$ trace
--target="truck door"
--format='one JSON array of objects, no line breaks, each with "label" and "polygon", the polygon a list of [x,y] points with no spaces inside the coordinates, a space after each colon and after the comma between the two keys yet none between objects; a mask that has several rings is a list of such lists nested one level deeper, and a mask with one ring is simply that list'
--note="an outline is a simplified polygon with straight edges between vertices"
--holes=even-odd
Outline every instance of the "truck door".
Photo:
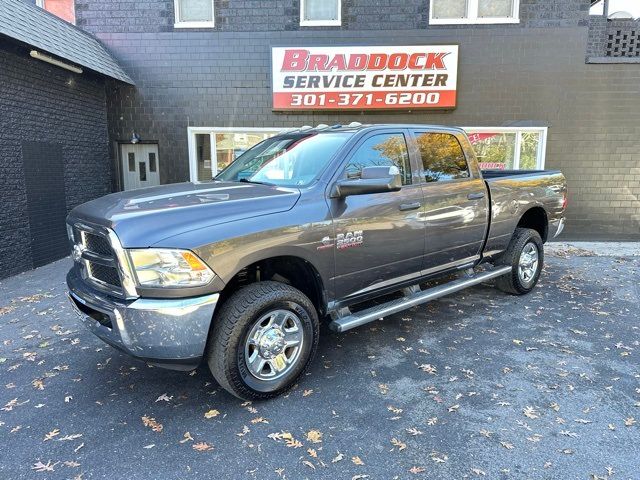
[{"label": "truck door", "polygon": [[412,135],[422,163],[421,167],[423,178],[424,206],[423,220],[426,231],[425,253],[423,267],[424,273],[432,273],[440,270],[469,264],[479,259],[488,223],[489,201],[484,180],[480,176],[476,165],[469,165],[459,138],[451,132],[431,130],[427,131],[415,130]]},{"label": "truck door", "polygon": [[374,289],[395,283],[406,276],[419,275],[424,251],[424,226],[420,217],[423,201],[423,194],[417,174],[417,164],[411,165],[406,139],[408,132],[401,130],[382,131],[378,130],[362,138],[352,151],[337,179],[358,178],[363,167],[378,166],[397,166],[403,178],[401,191],[349,196],[345,198],[333,198],[329,200],[335,231],[335,243],[336,275],[334,285],[339,299],[347,299],[366,294]]}]

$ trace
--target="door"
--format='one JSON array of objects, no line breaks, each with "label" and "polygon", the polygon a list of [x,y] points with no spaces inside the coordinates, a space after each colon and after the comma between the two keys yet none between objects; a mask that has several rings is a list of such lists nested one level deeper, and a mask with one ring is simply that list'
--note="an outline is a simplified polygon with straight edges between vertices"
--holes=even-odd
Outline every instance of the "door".
[{"label": "door", "polygon": [[33,267],[41,266],[68,255],[69,247],[65,224],[65,219],[67,212],[64,175],[63,150],[60,144],[37,142],[22,142],[22,156],[27,208],[27,214],[30,238],[22,239],[26,242],[30,241],[31,252]]},{"label": "door", "polygon": [[121,153],[123,185],[123,190],[129,190],[151,186],[160,185],[159,169],[158,144],[121,144]]},{"label": "door", "polygon": [[420,217],[423,199],[422,187],[416,182],[419,178],[414,175],[416,165],[412,166],[408,151],[405,132],[397,131],[372,132],[362,139],[351,154],[339,178],[357,178],[364,167],[373,166],[397,166],[402,175],[403,185],[401,191],[349,196],[345,198],[329,200],[334,223],[336,271],[335,286],[337,297],[343,300],[366,294],[373,290],[419,275],[424,249],[424,226]]},{"label": "door", "polygon": [[415,130],[413,135],[422,163],[422,171],[425,181],[422,188],[424,193],[424,207],[423,219],[426,232],[425,254],[423,268],[426,274],[447,268],[465,265],[479,259],[488,223],[489,199],[486,193],[486,185],[477,172],[470,169],[459,139],[453,133]]}]

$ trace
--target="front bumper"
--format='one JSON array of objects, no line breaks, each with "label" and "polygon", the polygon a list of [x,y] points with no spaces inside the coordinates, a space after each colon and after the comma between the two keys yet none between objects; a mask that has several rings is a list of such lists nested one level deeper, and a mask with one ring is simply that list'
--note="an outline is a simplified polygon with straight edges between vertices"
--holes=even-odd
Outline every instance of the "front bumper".
[{"label": "front bumper", "polygon": [[131,301],[117,299],[100,292],[87,285],[79,276],[74,268],[67,275],[68,295],[75,310],[85,325],[97,336],[105,342],[130,355],[166,368],[188,370],[195,368],[201,362],[205,349],[210,325],[219,297],[219,293],[184,299],[145,299],[141,298]]}]

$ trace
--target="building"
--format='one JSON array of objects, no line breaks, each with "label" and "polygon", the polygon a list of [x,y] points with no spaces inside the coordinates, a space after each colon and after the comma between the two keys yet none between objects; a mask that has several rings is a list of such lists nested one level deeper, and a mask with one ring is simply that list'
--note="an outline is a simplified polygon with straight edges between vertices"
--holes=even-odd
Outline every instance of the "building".
[{"label": "building", "polygon": [[[589,15],[591,0],[274,0],[267,2],[240,0],[75,0],[75,25],[94,36],[106,47],[136,84],[105,79],[108,133],[109,180],[113,190],[189,180],[208,180],[246,148],[284,128],[335,123],[433,123],[466,126],[482,160],[489,167],[562,169],[570,185],[567,236],[597,238],[640,238],[640,21],[631,19],[608,20],[605,15]],[[351,93],[341,106],[338,93],[348,88],[298,86],[299,95],[289,95],[285,83],[299,77],[351,75],[358,65],[315,63],[303,74],[292,72],[288,81],[274,62],[293,50],[306,51],[317,58],[339,54],[358,56],[381,53],[401,63],[384,65],[383,73],[392,79],[369,97],[376,105],[359,104]],[[447,66],[429,59],[433,72],[448,68],[448,87],[433,90],[434,77],[413,89],[412,78],[399,78],[410,62],[409,52],[437,52],[446,45]],[[405,104],[395,93],[408,85],[409,95]]]},{"label": "building", "polygon": [[114,59],[94,37],[39,8],[21,2],[3,0],[0,4],[0,206],[0,278],[51,262],[68,254],[68,243],[64,221],[69,210],[79,204],[110,192],[112,175],[110,168],[107,117],[107,80],[123,84],[133,83]]}]

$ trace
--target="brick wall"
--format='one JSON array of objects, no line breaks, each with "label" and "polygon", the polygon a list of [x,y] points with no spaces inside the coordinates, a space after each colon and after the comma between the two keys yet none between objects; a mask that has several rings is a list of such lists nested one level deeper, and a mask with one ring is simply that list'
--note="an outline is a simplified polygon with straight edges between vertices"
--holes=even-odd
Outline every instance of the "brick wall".
[{"label": "brick wall", "polygon": [[76,205],[110,192],[110,179],[104,80],[87,73],[77,75],[30,58],[27,49],[15,46],[3,39],[0,48],[0,206],[0,240],[0,278],[31,268],[33,264],[31,252],[26,190],[22,157],[22,142],[42,142],[61,146],[64,166],[64,187],[67,212]]},{"label": "brick wall", "polygon": [[[298,4],[292,0],[273,0],[273,15],[255,7],[265,2],[250,1],[216,2],[216,29],[197,31],[172,31],[172,2],[164,2],[167,22],[148,31],[137,23],[138,13],[129,11],[133,19],[113,26],[95,24],[90,12],[101,2],[77,0],[88,9],[78,11],[78,22],[97,33],[135,79],[137,88],[120,86],[110,91],[108,104],[110,140],[128,139],[134,129],[145,140],[158,142],[162,183],[188,180],[187,127],[286,127],[324,123],[373,122],[439,123],[464,126],[549,125],[546,168],[561,168],[566,174],[570,187],[568,234],[640,236],[640,169],[637,154],[640,149],[640,68],[636,65],[585,65],[589,0],[521,0],[521,23],[517,25],[427,27],[425,3],[417,1],[373,0],[366,2],[343,0],[344,27],[336,29],[298,29]],[[270,86],[270,46],[344,45],[355,44],[455,43],[460,44],[459,107],[452,112],[346,113],[274,113],[271,109]],[[389,19],[391,3],[413,11],[402,20]],[[244,5],[228,22],[222,20],[225,10]],[[119,12],[122,1],[104,4]]]}]

